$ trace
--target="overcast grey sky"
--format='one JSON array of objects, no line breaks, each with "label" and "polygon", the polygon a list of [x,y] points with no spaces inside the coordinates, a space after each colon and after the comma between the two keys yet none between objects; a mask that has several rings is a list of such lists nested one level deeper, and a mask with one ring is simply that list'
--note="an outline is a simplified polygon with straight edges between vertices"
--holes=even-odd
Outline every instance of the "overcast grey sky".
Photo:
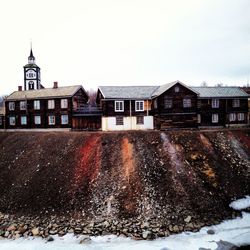
[{"label": "overcast grey sky", "polygon": [[87,89],[91,88],[95,89],[98,85],[149,85],[162,84],[176,80],[180,80],[188,85],[200,85],[203,80],[210,85],[221,83],[229,85],[241,85],[246,84],[250,75],[250,0],[102,0],[0,0],[0,22],[1,42],[0,51],[0,94],[7,94],[17,89],[17,85],[23,85],[23,67],[27,62],[30,49],[30,42],[32,38],[33,50],[37,63],[41,70],[41,76],[42,84],[46,87],[52,86],[53,81],[58,81],[60,86],[81,84]]}]

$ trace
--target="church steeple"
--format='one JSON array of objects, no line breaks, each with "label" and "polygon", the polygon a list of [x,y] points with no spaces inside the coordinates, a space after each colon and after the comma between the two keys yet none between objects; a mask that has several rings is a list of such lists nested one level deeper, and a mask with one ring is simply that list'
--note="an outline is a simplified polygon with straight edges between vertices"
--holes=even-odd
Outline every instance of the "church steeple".
[{"label": "church steeple", "polygon": [[24,90],[33,90],[43,88],[40,82],[40,68],[36,65],[35,60],[32,49],[32,45],[31,44],[30,54],[28,58],[28,65],[27,63],[24,67]]},{"label": "church steeple", "polygon": [[30,51],[30,56],[28,58],[28,63],[31,64],[35,64],[35,57],[33,55],[32,47]]}]

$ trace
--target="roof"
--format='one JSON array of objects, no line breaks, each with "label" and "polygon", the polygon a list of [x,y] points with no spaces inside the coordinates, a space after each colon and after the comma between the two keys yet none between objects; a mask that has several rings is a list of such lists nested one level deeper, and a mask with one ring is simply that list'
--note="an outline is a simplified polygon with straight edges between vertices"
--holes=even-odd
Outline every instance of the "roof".
[{"label": "roof", "polygon": [[169,83],[159,86],[157,90],[153,93],[152,97],[154,97],[158,96],[162,94],[166,91],[172,87],[176,84],[178,83],[182,85],[193,92],[197,92],[195,93],[198,94],[197,91],[196,91],[192,88],[189,87],[183,83],[177,80],[178,81],[176,81]]},{"label": "roof", "polygon": [[34,68],[38,68],[40,67],[36,65],[38,64],[33,63],[29,63],[27,64],[23,67]]},{"label": "roof", "polygon": [[193,90],[199,93],[199,97],[201,98],[216,97],[220,98],[239,97],[249,97],[249,95],[238,87],[192,87]]},{"label": "roof", "polygon": [[82,86],[80,85],[74,85],[76,86],[72,86],[53,88],[47,88],[36,90],[20,91],[16,91],[9,95],[6,99],[7,100],[16,100],[33,99],[40,98],[38,99],[50,98],[69,97],[73,96],[78,90],[82,88],[84,90]]},{"label": "roof", "polygon": [[105,99],[150,99],[153,93],[159,86],[99,86],[99,90],[100,90],[102,94]]},{"label": "roof", "polygon": [[250,94],[250,87],[242,87],[241,89],[247,93]]},{"label": "roof", "polygon": [[104,99],[150,99],[158,96],[162,94],[173,86],[178,83],[182,85],[190,90],[194,92],[201,98],[222,98],[249,97],[249,95],[239,87],[190,87],[179,81],[176,81],[159,86],[100,86],[99,89],[104,97]]}]

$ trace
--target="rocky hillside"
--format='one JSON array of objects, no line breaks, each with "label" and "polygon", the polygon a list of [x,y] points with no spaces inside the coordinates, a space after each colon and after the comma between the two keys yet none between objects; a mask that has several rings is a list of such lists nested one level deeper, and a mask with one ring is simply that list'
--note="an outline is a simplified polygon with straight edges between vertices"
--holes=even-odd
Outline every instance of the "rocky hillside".
[{"label": "rocky hillside", "polygon": [[157,131],[143,132],[98,133],[76,132],[57,132],[35,133],[30,132],[16,133],[0,132],[0,221],[1,225],[0,234],[5,232],[10,225],[14,223],[15,227],[12,231],[17,231],[18,225],[26,225],[24,232],[31,234],[32,227],[41,228],[36,233],[43,236],[59,232],[63,234],[67,232],[98,234],[106,232],[144,238],[167,235],[172,232],[178,232],[184,230],[194,230],[204,225],[212,224],[235,215],[228,205],[234,199],[250,193],[250,130],[224,130],[222,131],[183,131],[161,132]]}]

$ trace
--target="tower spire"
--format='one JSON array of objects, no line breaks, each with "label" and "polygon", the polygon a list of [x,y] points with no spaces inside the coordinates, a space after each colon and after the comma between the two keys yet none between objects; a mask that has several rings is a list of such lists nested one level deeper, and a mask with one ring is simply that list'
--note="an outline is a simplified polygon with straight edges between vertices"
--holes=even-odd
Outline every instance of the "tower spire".
[{"label": "tower spire", "polygon": [[30,45],[30,57],[35,57],[33,56],[32,45],[32,40],[31,38]]},{"label": "tower spire", "polygon": [[32,41],[31,39],[30,48],[30,56],[28,58],[28,63],[31,64],[35,64],[35,58],[33,54],[32,47]]}]

